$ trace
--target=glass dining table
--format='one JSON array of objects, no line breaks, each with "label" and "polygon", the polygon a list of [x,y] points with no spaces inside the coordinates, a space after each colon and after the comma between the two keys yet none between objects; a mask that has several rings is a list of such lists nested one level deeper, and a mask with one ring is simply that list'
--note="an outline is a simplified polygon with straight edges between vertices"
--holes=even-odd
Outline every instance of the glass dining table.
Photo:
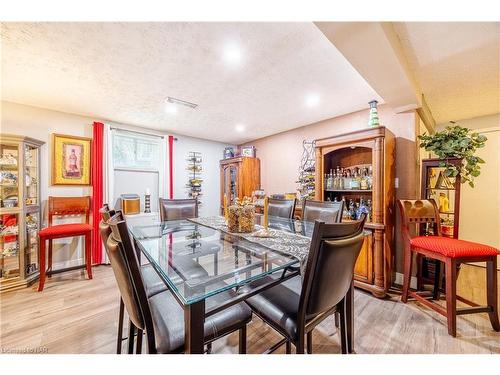
[{"label": "glass dining table", "polygon": [[[187,220],[166,221],[145,225],[138,224],[129,227],[137,249],[139,258],[143,255],[150,263],[161,279],[168,287],[177,301],[184,310],[185,336],[185,353],[204,353],[204,319],[252,296],[300,274],[299,259],[292,255],[282,251],[277,251],[258,243],[246,239],[238,235]],[[301,238],[312,236],[314,223],[269,216],[269,228],[293,234]],[[211,297],[231,289],[237,291],[242,286],[264,277],[266,281],[244,293],[234,293],[234,297],[217,304],[207,302]],[[352,348],[352,285],[348,301],[348,347]],[[256,215],[257,225],[263,221],[262,216]]]}]

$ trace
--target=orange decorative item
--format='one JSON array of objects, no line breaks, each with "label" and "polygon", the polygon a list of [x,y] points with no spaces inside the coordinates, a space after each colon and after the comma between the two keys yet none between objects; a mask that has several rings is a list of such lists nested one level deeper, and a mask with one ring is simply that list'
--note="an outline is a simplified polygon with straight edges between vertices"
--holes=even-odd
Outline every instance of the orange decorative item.
[{"label": "orange decorative item", "polygon": [[[495,331],[500,331],[500,324],[498,314],[497,274],[497,257],[500,253],[497,249],[489,246],[442,236],[442,228],[440,224],[440,213],[435,200],[398,200],[402,221],[402,235],[404,243],[404,272],[402,300],[405,304],[410,296],[419,302],[446,317],[448,324],[448,333],[456,337],[456,315],[487,312],[492,326]],[[424,256],[438,261],[445,264],[446,304],[446,309],[428,299],[427,292],[418,290],[414,292],[409,290],[413,257],[413,253],[417,253],[417,260]],[[487,262],[487,306],[480,306],[456,294],[456,283],[459,265],[465,262]],[[410,224],[417,225],[424,224],[433,226],[434,236],[422,236],[410,238]],[[434,285],[433,300],[438,301],[440,292],[442,276],[438,269]],[[472,307],[457,309],[456,304],[457,299]],[[421,268],[417,273],[421,278]]]},{"label": "orange decorative item", "polygon": [[[91,257],[91,242],[93,227],[89,224],[90,208],[90,196],[80,197],[48,197],[48,227],[43,229],[39,232],[40,246],[40,252],[39,256],[40,262],[40,277],[38,291],[43,291],[46,274],[50,275],[56,273],[85,267],[87,272],[88,278],[92,280]],[[52,271],[52,240],[60,238],[73,237],[76,236],[85,236],[85,265],[73,267],[56,271]],[[53,216],[64,216],[67,215],[85,215],[85,223],[52,225]],[[46,268],[46,241],[49,240],[48,257],[48,271]]]}]

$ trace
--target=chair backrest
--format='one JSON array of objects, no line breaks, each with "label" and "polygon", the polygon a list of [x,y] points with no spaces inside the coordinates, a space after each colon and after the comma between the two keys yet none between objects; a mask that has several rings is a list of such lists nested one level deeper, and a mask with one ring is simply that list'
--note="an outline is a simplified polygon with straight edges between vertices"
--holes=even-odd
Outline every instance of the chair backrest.
[{"label": "chair backrest", "polygon": [[[111,217],[115,215],[115,210],[110,210],[108,204],[104,204],[100,211],[99,211],[101,215],[101,220],[99,224],[99,228],[104,247],[107,253],[108,253],[107,245],[107,241],[111,232],[110,225],[109,227],[108,221]],[[108,256],[109,258],[109,253]]]},{"label": "chair backrest", "polygon": [[91,196],[75,197],[60,197],[48,196],[48,225],[52,227],[53,216],[76,215],[85,215],[85,223],[89,223]]},{"label": "chair backrest", "polygon": [[118,212],[108,220],[111,230],[111,234],[108,239],[107,244],[110,261],[118,283],[123,302],[131,320],[137,328],[146,330],[147,334],[149,353],[155,353],[154,334],[154,329],[145,286],[140,270],[140,265],[132,244],[126,223],[121,212]]},{"label": "chair backrest", "polygon": [[404,240],[406,245],[410,239],[410,225],[431,224],[434,228],[434,234],[441,237],[440,219],[439,210],[436,203],[433,199],[425,200],[415,200],[401,199],[397,200],[401,216],[401,224],[403,240]]},{"label": "chair backrest", "polygon": [[352,281],[355,263],[361,249],[364,239],[363,231],[366,218],[366,214],[358,221],[332,224],[316,221],[303,281],[299,305],[299,318],[304,322],[309,318],[326,311],[335,306],[346,296]]},{"label": "chair backrest", "polygon": [[302,220],[309,221],[313,221],[318,220],[323,221],[328,224],[341,222],[342,217],[343,205],[342,201],[338,202],[324,201],[317,201],[304,199],[302,211]]},{"label": "chair backrest", "polygon": [[198,204],[196,199],[167,199],[159,198],[160,213],[160,217],[161,221],[180,220],[190,218],[194,218],[198,217]]},{"label": "chair backrest", "polygon": [[268,201],[269,205],[268,206],[268,215],[275,216],[279,217],[292,219],[294,214],[295,207],[296,201],[295,199],[281,199],[269,198]]}]

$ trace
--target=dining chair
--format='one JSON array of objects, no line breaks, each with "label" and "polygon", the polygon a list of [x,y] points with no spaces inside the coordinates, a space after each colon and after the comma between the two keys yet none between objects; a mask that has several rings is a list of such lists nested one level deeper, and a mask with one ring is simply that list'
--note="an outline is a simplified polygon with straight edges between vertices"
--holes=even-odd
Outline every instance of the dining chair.
[{"label": "dining chair", "polygon": [[304,199],[303,203],[302,212],[302,220],[307,221],[312,221],[319,220],[323,221],[328,224],[341,222],[343,207],[343,202],[319,201],[310,200]]},{"label": "dining chair", "polygon": [[293,218],[295,208],[296,200],[294,199],[284,199],[268,198],[268,215],[273,216],[291,219]]},{"label": "dining chair", "polygon": [[[146,334],[148,353],[178,353],[184,350],[184,311],[170,290],[165,291],[148,298],[144,280],[140,271],[140,265],[132,244],[126,223],[123,219],[122,212],[118,212],[108,220],[111,230],[107,245],[111,264],[116,277],[125,308],[134,327],[138,332],[137,336],[136,353],[141,353],[143,330]],[[240,302],[206,318],[204,326],[204,341],[208,343],[234,332],[239,331],[240,338],[239,352],[243,355],[246,351],[246,325],[252,320],[252,312],[244,303]],[[207,299],[207,308],[219,305],[228,299],[235,297],[235,292],[227,291]]]},{"label": "dining chair", "polygon": [[[148,297],[152,296],[163,291],[167,290],[167,287],[150,264],[144,264],[146,265],[141,265],[140,270],[143,277]],[[99,228],[104,247],[109,258],[109,252],[107,246],[107,241],[111,232],[110,225],[106,222],[117,212],[114,210],[110,210],[108,204],[104,204],[100,210],[101,218]],[[117,354],[121,354],[123,335],[124,309],[124,305],[122,297],[120,295],[117,340]],[[132,337],[132,340],[129,339],[129,354],[131,354],[133,350],[133,332],[129,334],[129,338]],[[129,332],[133,329],[129,327]]]},{"label": "dining chair", "polygon": [[[404,245],[404,265],[403,288],[401,299],[405,304],[410,296],[447,318],[448,332],[450,336],[456,337],[456,319],[457,315],[487,312],[492,326],[495,331],[500,331],[500,323],[498,313],[497,272],[497,256],[500,255],[500,251],[490,246],[442,236],[441,229],[441,220],[439,210],[434,200],[405,200],[398,200],[401,217],[402,236]],[[423,256],[436,260],[445,264],[445,281],[446,309],[426,298],[426,292],[410,291],[410,282],[413,257],[413,252],[419,257]],[[486,280],[487,306],[481,306],[456,294],[457,268],[463,262],[486,262]],[[428,224],[432,226],[434,235],[411,237],[410,232],[410,225]],[[439,299],[440,278],[438,275],[433,296],[428,296],[435,300]],[[471,307],[457,309],[457,299]]]},{"label": "dining chair", "polygon": [[[70,237],[83,236],[85,241],[84,250],[85,266],[88,278],[92,280],[92,267],[91,242],[93,227],[89,224],[90,208],[90,196],[78,197],[60,197],[48,196],[48,227],[40,230],[38,234],[40,242],[39,252],[40,268],[40,273],[38,291],[43,291],[47,273],[50,276],[55,273],[72,270],[78,268],[82,268],[82,266],[77,266],[59,270],[52,270],[53,240],[57,239]],[[61,224],[53,225],[53,216],[68,216],[85,216],[85,223],[79,223]],[[49,240],[48,253],[48,270],[46,264],[46,241]]]},{"label": "dining chair", "polygon": [[[304,339],[307,334],[307,352],[312,354],[312,333],[314,328],[326,318],[336,312],[340,313],[340,329],[341,353],[347,353],[349,346],[353,347],[353,343],[348,344],[347,320],[346,303],[346,296],[351,286],[353,278],[354,266],[364,240],[363,230],[366,218],[364,214],[361,220],[347,223],[328,224],[316,220],[303,279],[300,275],[264,291],[248,299],[246,303],[251,307],[253,312],[285,338],[269,349],[273,351],[285,343],[287,354],[291,353],[291,344],[295,345],[297,354],[303,354],[305,347]],[[242,294],[270,280],[262,279],[249,284],[248,289],[242,288]]]},{"label": "dining chair", "polygon": [[159,198],[160,216],[161,221],[179,220],[198,217],[198,203],[196,199],[169,199]]}]

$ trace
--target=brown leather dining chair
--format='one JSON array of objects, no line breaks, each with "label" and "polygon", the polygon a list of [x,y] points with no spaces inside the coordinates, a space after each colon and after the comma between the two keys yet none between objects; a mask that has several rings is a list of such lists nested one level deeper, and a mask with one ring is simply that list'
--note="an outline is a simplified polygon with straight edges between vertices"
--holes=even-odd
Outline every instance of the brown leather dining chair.
[{"label": "brown leather dining chair", "polygon": [[159,198],[160,216],[161,221],[179,220],[198,217],[198,204],[196,199],[167,199]]},{"label": "brown leather dining chair", "polygon": [[319,201],[310,200],[304,199],[303,203],[302,214],[302,220],[307,221],[312,221],[319,220],[323,221],[328,224],[341,222],[343,207],[343,202]]},{"label": "brown leather dining chair", "polygon": [[[108,220],[111,230],[107,243],[108,252],[110,260],[125,308],[133,325],[138,331],[136,349],[136,353],[141,353],[143,330],[146,334],[147,348],[149,354],[162,353],[178,353],[184,351],[184,312],[169,289],[148,298],[147,291],[143,277],[140,271],[140,265],[131,241],[128,229],[121,212],[118,212]],[[215,340],[236,331],[240,333],[240,353],[246,353],[246,325],[251,321],[252,315],[251,310],[242,302],[206,318],[204,327],[205,343],[210,343]],[[227,291],[207,299],[207,307],[218,305],[227,299],[234,298],[235,292]]]},{"label": "brown leather dining chair", "polygon": [[[353,348],[353,342],[348,343],[348,337],[352,337],[352,332],[348,335],[347,328],[346,298],[353,279],[354,266],[364,240],[363,230],[366,218],[365,214],[361,220],[347,223],[327,224],[316,220],[304,275],[295,277],[260,293],[250,298],[246,301],[253,311],[257,315],[285,338],[273,346],[273,350],[286,343],[286,354],[291,353],[291,344],[295,345],[297,354],[303,354],[305,347],[304,339],[307,334],[307,352],[312,354],[312,333],[314,328],[326,318],[336,312],[340,312],[340,337],[342,353],[347,353],[349,347]],[[249,289],[242,288],[242,293],[267,281],[263,279],[249,284]]]},{"label": "brown leather dining chair", "polygon": [[294,214],[295,207],[296,201],[295,199],[283,199],[269,198],[268,214],[271,216],[281,217],[283,218],[292,219]]}]

